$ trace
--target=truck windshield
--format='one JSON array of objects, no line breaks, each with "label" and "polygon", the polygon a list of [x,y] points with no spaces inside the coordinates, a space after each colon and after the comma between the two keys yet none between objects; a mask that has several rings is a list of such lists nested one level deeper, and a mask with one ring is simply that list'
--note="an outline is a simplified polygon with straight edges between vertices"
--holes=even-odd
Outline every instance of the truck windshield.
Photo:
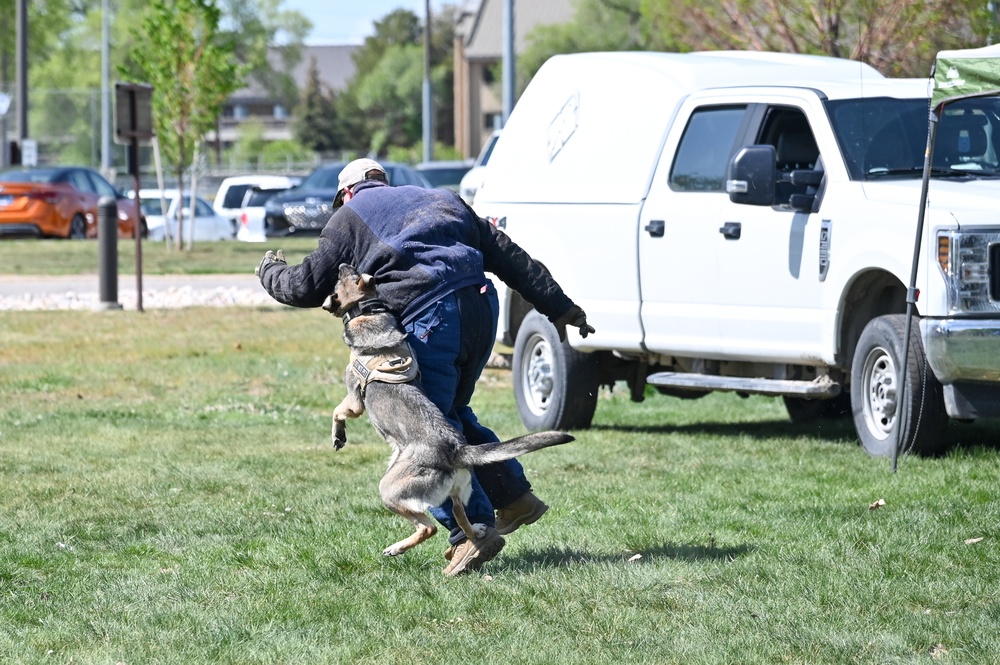
[{"label": "truck windshield", "polygon": [[[869,180],[885,178],[921,178],[927,138],[929,108],[927,99],[870,98],[827,101],[828,112],[852,180]],[[997,143],[1000,139],[1000,97],[984,97],[963,100],[947,105],[938,127],[933,156],[932,177],[996,177],[1000,172]]]}]

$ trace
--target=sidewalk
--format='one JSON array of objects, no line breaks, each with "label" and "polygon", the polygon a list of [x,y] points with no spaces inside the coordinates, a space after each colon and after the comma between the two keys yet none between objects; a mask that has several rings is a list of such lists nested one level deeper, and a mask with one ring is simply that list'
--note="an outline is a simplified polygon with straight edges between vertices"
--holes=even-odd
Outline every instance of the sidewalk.
[{"label": "sidewalk", "polygon": [[[256,276],[251,274],[191,275],[143,275],[143,309],[172,308],[195,306],[279,306],[263,289]],[[66,276],[40,276],[0,275],[0,311],[25,310],[97,310],[110,308],[100,301],[100,282],[97,274]],[[135,275],[119,275],[117,301],[124,309],[137,309],[137,285]]]}]

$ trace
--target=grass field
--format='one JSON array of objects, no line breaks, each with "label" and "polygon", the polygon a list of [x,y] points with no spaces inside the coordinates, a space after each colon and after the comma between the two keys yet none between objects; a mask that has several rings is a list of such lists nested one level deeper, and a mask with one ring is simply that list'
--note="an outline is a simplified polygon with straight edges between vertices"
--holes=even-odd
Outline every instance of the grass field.
[{"label": "grass field", "polygon": [[[656,395],[633,405],[623,389],[602,395],[593,427],[566,446],[534,453],[523,460],[538,494],[553,507],[541,521],[509,536],[507,548],[477,576],[444,578],[443,535],[396,559],[379,553],[411,528],[381,506],[376,487],[389,451],[364,418],[350,423],[348,447],[335,453],[329,443],[329,412],[343,394],[341,374],[346,357],[338,323],[322,311],[202,309],[91,313],[0,313],[0,663],[129,663],[674,663],[996,663],[1000,654],[999,431],[995,425],[953,426],[954,452],[941,459],[903,458],[896,474],[858,449],[848,421],[805,427],[789,423],[780,400],[719,394],[688,402]],[[480,384],[475,405],[481,419],[505,438],[521,433],[506,372],[490,371]]]},{"label": "grass field", "polygon": [[[142,242],[142,269],[144,274],[210,274],[243,273],[253,270],[267,249],[283,249],[289,262],[297,263],[317,246],[318,237],[272,239],[266,243],[250,243],[238,241],[196,243],[192,251],[168,250],[163,242]],[[25,239],[0,241],[0,274],[31,275],[60,275],[95,274],[99,272],[98,244],[96,240],[73,241],[53,239],[44,240]],[[120,274],[134,274],[136,270],[136,252],[134,240],[120,239],[118,243],[118,269]]]}]

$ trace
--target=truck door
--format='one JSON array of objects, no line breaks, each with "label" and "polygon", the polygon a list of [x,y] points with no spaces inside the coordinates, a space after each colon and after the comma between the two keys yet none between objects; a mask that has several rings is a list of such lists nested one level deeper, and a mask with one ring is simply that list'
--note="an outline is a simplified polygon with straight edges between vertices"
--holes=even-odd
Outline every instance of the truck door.
[{"label": "truck door", "polygon": [[[736,205],[727,199],[716,211],[719,215],[714,226],[717,234],[719,265],[718,317],[723,348],[726,357],[750,360],[812,364],[822,358],[822,288],[823,282],[821,233],[829,240],[830,227],[825,228],[820,214],[795,211],[788,204],[792,194],[806,192],[805,187],[779,182],[775,206]],[[763,113],[755,116],[756,127],[751,127],[748,144],[767,144],[775,146],[778,171],[823,169],[821,151],[805,105],[786,104],[761,105]]]},{"label": "truck door", "polygon": [[668,133],[663,153],[641,213],[638,244],[641,294],[641,314],[646,348],[653,352],[700,357],[718,356],[722,349],[717,310],[720,290],[718,221],[729,201],[724,189],[728,164],[746,129],[749,113],[746,105],[709,105],[693,109],[693,103],[681,106],[672,129]]}]

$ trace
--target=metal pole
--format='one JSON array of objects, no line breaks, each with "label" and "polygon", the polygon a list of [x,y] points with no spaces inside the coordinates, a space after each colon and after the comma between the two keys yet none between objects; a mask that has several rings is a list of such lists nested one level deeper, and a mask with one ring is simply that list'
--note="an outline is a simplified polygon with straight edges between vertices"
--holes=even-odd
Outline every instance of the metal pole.
[{"label": "metal pole", "polygon": [[23,140],[29,137],[28,124],[28,91],[27,87],[28,69],[28,17],[27,0],[17,0],[16,11],[16,103],[17,136],[19,144],[23,144]]},{"label": "metal pole", "polygon": [[929,123],[916,232],[911,267],[910,279],[906,296],[906,317],[901,364],[897,376],[897,404],[894,446],[892,454],[892,473],[897,471],[898,457],[906,441],[905,434],[908,413],[906,401],[907,371],[912,322],[918,293],[916,287],[923,232],[934,146],[939,118],[939,109],[931,109],[929,115]]},{"label": "metal pole", "polygon": [[100,132],[101,138],[100,161],[102,174],[108,177],[110,173],[111,138],[110,133],[110,97],[109,82],[110,78],[109,69],[110,56],[109,35],[109,0],[102,0],[102,50],[101,93],[101,119]]},{"label": "metal pole", "polygon": [[515,62],[514,43],[515,39],[514,18],[514,0],[504,0],[502,38],[503,43],[502,62],[502,124],[505,125],[514,106],[515,90]]},{"label": "metal pole", "polygon": [[107,310],[116,310],[123,308],[118,301],[117,242],[117,203],[114,197],[104,196],[98,200],[98,232],[100,309]]},{"label": "metal pole", "polygon": [[425,0],[424,50],[424,76],[422,92],[423,150],[423,162],[431,161],[433,154],[433,119],[431,73],[431,23],[430,0]]}]

